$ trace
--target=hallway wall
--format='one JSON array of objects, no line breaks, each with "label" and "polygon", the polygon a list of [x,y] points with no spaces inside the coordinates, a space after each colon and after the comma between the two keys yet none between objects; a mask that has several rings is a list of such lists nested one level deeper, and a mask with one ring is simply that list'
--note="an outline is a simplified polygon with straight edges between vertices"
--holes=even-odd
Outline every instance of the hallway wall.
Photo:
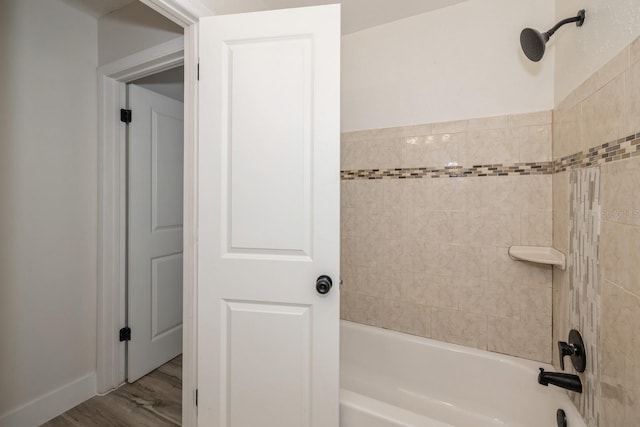
[{"label": "hallway wall", "polygon": [[60,407],[70,407],[95,394],[96,344],[97,153],[97,20],[58,1],[24,0],[5,0],[0,2],[0,325],[0,426],[23,426],[38,425]]}]

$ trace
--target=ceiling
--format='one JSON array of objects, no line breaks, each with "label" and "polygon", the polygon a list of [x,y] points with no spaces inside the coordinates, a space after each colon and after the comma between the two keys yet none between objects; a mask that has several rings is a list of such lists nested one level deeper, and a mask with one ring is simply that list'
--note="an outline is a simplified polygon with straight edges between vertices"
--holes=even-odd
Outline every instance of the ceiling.
[{"label": "ceiling", "polygon": [[[348,34],[372,27],[456,4],[466,0],[200,0],[210,6],[215,14],[228,14],[309,6],[335,3],[340,2],[342,6],[342,34]],[[124,6],[136,0],[59,0],[98,18]]]},{"label": "ceiling", "polygon": [[340,2],[342,6],[342,33],[347,34],[390,22],[460,3],[465,0],[204,0],[207,4],[212,5],[214,14],[225,14],[267,10],[328,4]]},{"label": "ceiling", "polygon": [[111,12],[127,5],[136,0],[59,0],[75,8],[98,18]]}]

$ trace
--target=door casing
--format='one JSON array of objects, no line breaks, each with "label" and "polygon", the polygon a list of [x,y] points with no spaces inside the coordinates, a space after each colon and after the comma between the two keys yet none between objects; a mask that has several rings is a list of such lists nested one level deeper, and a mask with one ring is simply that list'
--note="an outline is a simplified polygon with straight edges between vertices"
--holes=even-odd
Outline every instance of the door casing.
[{"label": "door casing", "polygon": [[196,275],[197,185],[197,69],[198,27],[199,18],[213,14],[200,0],[139,0],[184,29],[184,38],[174,40],[103,66],[98,69],[99,106],[98,129],[98,245],[97,312],[97,365],[98,393],[103,394],[119,386],[125,379],[125,344],[119,341],[117,331],[124,326],[126,309],[125,302],[126,245],[126,167],[125,146],[126,130],[119,119],[119,109],[126,107],[126,83],[142,77],[184,64],[185,75],[184,156],[184,237],[183,292],[183,361],[182,426],[193,427],[197,425],[195,398],[197,379],[196,348],[197,315],[196,311],[197,279]]}]

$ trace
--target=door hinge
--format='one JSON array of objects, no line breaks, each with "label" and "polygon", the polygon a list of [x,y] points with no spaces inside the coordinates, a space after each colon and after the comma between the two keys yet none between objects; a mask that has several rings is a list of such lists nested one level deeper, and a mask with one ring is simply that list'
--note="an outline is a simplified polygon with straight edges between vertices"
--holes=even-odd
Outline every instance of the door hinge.
[{"label": "door hinge", "polygon": [[199,62],[197,65],[197,80],[199,81],[200,72],[199,71]]},{"label": "door hinge", "polygon": [[195,392],[195,405],[198,406],[198,389],[196,389]]},{"label": "door hinge", "polygon": [[132,119],[132,110],[128,109],[121,109],[120,112],[120,116],[121,122],[128,123],[126,124],[131,123]]},{"label": "door hinge", "polygon": [[125,327],[119,330],[119,341],[130,341],[131,339],[131,330],[129,327]]}]

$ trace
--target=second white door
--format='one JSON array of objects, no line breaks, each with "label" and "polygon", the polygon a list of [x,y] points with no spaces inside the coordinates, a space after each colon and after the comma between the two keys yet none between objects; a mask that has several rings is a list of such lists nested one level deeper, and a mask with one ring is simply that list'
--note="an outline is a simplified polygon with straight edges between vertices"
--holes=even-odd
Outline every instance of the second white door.
[{"label": "second white door", "polygon": [[129,382],[133,382],[182,352],[182,317],[183,169],[183,103],[135,85],[129,85],[129,104],[133,115],[129,127],[128,210],[128,323],[131,329],[131,340],[128,344],[127,378]]}]

